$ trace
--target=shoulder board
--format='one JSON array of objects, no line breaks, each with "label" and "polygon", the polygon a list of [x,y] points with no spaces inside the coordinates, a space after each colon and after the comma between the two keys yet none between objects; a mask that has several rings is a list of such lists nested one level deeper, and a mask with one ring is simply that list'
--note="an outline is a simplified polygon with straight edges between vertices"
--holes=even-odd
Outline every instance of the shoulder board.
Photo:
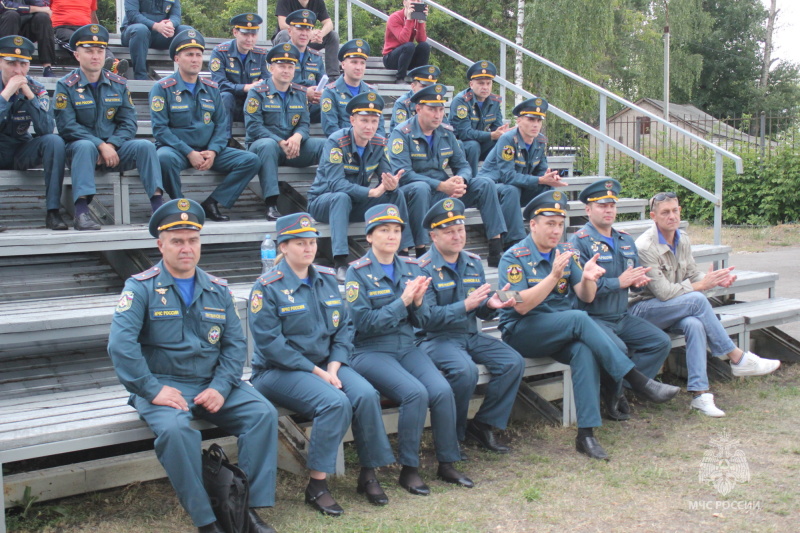
[{"label": "shoulder board", "polygon": [[574,250],[574,245],[570,242],[563,242],[558,244],[565,250]]},{"label": "shoulder board", "polygon": [[169,77],[158,81],[158,84],[163,88],[167,88],[177,84],[177,80],[173,77]]},{"label": "shoulder board", "polygon": [[37,81],[29,76],[26,76],[27,80],[28,80],[28,84],[34,92],[36,92],[40,93],[42,89],[43,90],[47,91],[46,90],[42,84],[41,84]]},{"label": "shoulder board", "polygon": [[331,89],[335,89],[336,82],[335,81],[333,82],[328,83],[325,87]]},{"label": "shoulder board", "polygon": [[420,267],[424,267],[431,263],[431,258],[426,256],[423,256],[419,261],[418,259],[418,264]]},{"label": "shoulder board", "polygon": [[227,279],[221,278],[207,274],[211,282],[222,286],[228,286],[228,282]]},{"label": "shoulder board", "polygon": [[502,98],[498,95],[494,94],[490,94],[489,97],[490,100],[497,102],[501,102],[502,100]]},{"label": "shoulder board", "polygon": [[370,144],[381,146],[386,146],[387,144],[387,139],[384,137],[377,135],[376,135],[371,139]]},{"label": "shoulder board", "polygon": [[105,70],[104,71],[105,77],[111,81],[124,85],[128,84],[127,83],[127,79],[120,76],[109,71]]},{"label": "shoulder board", "polygon": [[307,46],[306,51],[311,53],[312,55],[321,56],[322,56],[322,52],[309,47],[308,48]]},{"label": "shoulder board", "polygon": [[541,134],[538,134],[535,140],[542,143],[547,143],[548,139],[547,138],[545,135],[540,133]]},{"label": "shoulder board", "polygon": [[462,94],[461,97],[465,102],[468,102],[472,100],[474,95],[473,94],[471,91],[467,91]]},{"label": "shoulder board", "polygon": [[296,90],[304,92],[304,93],[307,92],[307,87],[294,82],[291,84],[291,88],[294,90]]},{"label": "shoulder board", "polygon": [[516,248],[512,248],[512,254],[516,257],[521,257],[531,255],[531,254],[530,250],[526,247],[520,247]]},{"label": "shoulder board", "polygon": [[279,280],[283,278],[283,274],[279,270],[275,270],[266,273],[257,279],[265,286]]},{"label": "shoulder board", "polygon": [[269,91],[269,87],[267,83],[262,83],[253,88],[256,92],[260,93],[264,93]]},{"label": "shoulder board", "polygon": [[419,262],[415,259],[413,259],[409,257],[401,256],[400,258],[404,263],[408,264],[412,264],[419,265]]},{"label": "shoulder board", "polygon": [[214,51],[220,51],[225,52],[229,50],[230,48],[230,42],[228,41],[229,42],[225,42],[218,45],[214,48]]},{"label": "shoulder board", "polygon": [[581,229],[575,234],[578,238],[582,238],[581,239],[589,236],[589,234],[587,230],[585,229]]},{"label": "shoulder board", "polygon": [[141,281],[149,279],[154,277],[161,272],[160,267],[154,266],[149,269],[145,271],[138,274],[133,275],[132,277],[137,280]]},{"label": "shoulder board", "polygon": [[407,124],[400,129],[401,133],[410,133],[412,128],[411,125],[412,124]]},{"label": "shoulder board", "polygon": [[623,230],[614,228],[619,233],[623,235],[629,236],[631,235],[627,232]]},{"label": "shoulder board", "polygon": [[342,148],[349,146],[351,143],[351,136],[349,135],[344,135],[336,140],[337,145]]},{"label": "shoulder board", "polygon": [[367,257],[363,257],[359,259],[350,263],[350,267],[351,266],[356,269],[359,269],[363,267],[371,264],[371,260]]},{"label": "shoulder board", "polygon": [[69,87],[73,86],[79,82],[80,78],[80,74],[76,71],[69,75],[64,78],[62,78],[63,83],[67,86]]},{"label": "shoulder board", "polygon": [[213,88],[218,88],[218,83],[210,79],[206,78],[200,78],[202,83],[203,83]]},{"label": "shoulder board", "polygon": [[442,123],[441,126],[444,129],[453,132],[454,130],[453,126],[449,124],[445,123]]},{"label": "shoulder board", "polygon": [[480,261],[481,259],[479,255],[468,251],[465,252],[467,256],[473,259],[478,260]]},{"label": "shoulder board", "polygon": [[253,53],[266,55],[267,51],[265,48],[261,47],[255,47],[250,51]]},{"label": "shoulder board", "polygon": [[331,275],[335,276],[336,272],[335,269],[329,267],[318,265],[315,264],[314,266],[319,273]]}]

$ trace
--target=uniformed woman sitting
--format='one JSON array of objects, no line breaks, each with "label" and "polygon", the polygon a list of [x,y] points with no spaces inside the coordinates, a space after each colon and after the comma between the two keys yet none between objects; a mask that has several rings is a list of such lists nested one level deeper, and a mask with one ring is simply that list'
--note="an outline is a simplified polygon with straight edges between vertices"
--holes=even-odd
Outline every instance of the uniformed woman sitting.
[{"label": "uniformed woman sitting", "polygon": [[418,474],[420,442],[428,407],[430,407],[434,441],[439,462],[438,477],[447,482],[471,488],[474,482],[453,467],[453,462],[461,460],[456,431],[456,414],[454,396],[449,384],[426,354],[415,346],[413,327],[424,327],[428,308],[424,303],[424,295],[431,279],[425,277],[416,262],[406,257],[396,256],[404,223],[395,204],[381,204],[368,209],[365,215],[367,240],[372,247],[368,254],[350,265],[346,278],[346,296],[356,331],[351,365],[382,394],[400,405],[398,426],[399,458],[402,468],[398,483],[414,495],[427,495],[431,491]]},{"label": "uniformed woman sitting", "polygon": [[373,504],[386,505],[388,499],[376,478],[374,469],[395,462],[382,421],[379,395],[371,385],[348,365],[352,349],[353,327],[339,292],[334,270],[313,264],[317,249],[317,232],[308,213],[297,213],[279,218],[276,223],[280,255],[275,267],[257,279],[251,293],[249,323],[254,342],[252,384],[271,401],[314,421],[306,465],[311,469],[309,483],[305,492],[305,501],[326,515],[339,516],[344,512],[327,490],[326,473],[334,473],[339,446],[352,421],[353,433],[362,467],[356,488]]}]

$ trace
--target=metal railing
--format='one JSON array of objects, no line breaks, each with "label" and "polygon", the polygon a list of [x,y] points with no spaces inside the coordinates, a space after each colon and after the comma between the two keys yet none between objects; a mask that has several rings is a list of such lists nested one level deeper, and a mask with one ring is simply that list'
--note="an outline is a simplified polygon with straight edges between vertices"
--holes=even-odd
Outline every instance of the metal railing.
[{"label": "metal railing", "polygon": [[[537,96],[506,80],[506,59],[508,48],[517,51],[549,67],[599,94],[599,129],[580,120],[550,103],[548,109],[551,113],[598,139],[599,175],[605,175],[607,147],[612,147],[697,194],[714,205],[714,244],[721,244],[723,171],[724,157],[733,160],[737,174],[743,173],[743,163],[740,157],[696,135],[681,128],[613,93],[489,30],[432,0],[425,0],[429,6],[438,10],[495,40],[499,43],[498,75],[494,80],[502,87],[501,96],[505,104],[506,89],[525,98],[531,98]],[[693,141],[715,153],[715,180],[714,193],[710,192],[609,136],[606,130],[607,106],[610,99],[661,124],[666,128]],[[388,15],[359,0],[347,0],[346,11],[348,41],[353,38],[352,5],[356,6],[383,20],[388,20]],[[461,55],[429,37],[431,47],[466,65],[472,65],[474,61]],[[335,0],[335,30],[339,31],[339,0]]]}]

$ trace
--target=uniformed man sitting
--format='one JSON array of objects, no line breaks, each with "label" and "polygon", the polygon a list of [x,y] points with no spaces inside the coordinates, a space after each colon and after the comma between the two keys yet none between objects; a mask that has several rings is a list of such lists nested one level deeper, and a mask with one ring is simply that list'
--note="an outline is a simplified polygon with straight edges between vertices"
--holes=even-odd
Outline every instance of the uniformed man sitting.
[{"label": "uniformed man sitting", "polygon": [[412,117],[416,114],[415,107],[411,102],[411,97],[421,89],[428,86],[436,83],[441,73],[439,67],[431,65],[425,65],[409,71],[406,77],[411,86],[410,91],[396,100],[393,107],[389,130],[390,132],[400,123]]},{"label": "uniformed man sitting", "polygon": [[182,170],[191,167],[199,171],[213,170],[228,173],[222,182],[201,204],[207,218],[216,221],[229,221],[229,216],[220,213],[218,204],[230,208],[257,172],[259,164],[258,157],[245,151],[228,147],[227,118],[216,82],[199,76],[203,63],[204,38],[198,31],[191,29],[177,35],[170,46],[170,55],[177,64],[176,72],[154,84],[150,92],[150,115],[166,192],[173,198],[182,196],[180,174]]},{"label": "uniformed man sitting", "polygon": [[305,92],[293,88],[292,83],[299,58],[299,50],[289,42],[272,48],[266,57],[272,77],[249,91],[245,109],[246,140],[249,151],[256,155],[260,163],[259,178],[267,210],[266,219],[272,221],[281,216],[277,208],[278,189],[278,169],[281,165],[303,168],[318,164],[325,141],[319,138],[309,137],[309,113]]},{"label": "uniformed man sitting", "polygon": [[300,54],[293,81],[294,88],[305,92],[309,107],[311,123],[320,123],[320,98],[323,91],[317,91],[316,88],[325,74],[325,66],[322,52],[315,50],[309,46],[313,29],[317,19],[313,11],[303,9],[292,12],[285,18],[291,43],[297,48]]},{"label": "uniformed man sitting", "polygon": [[187,25],[182,25],[182,9],[180,0],[124,0],[125,16],[120,30],[122,46],[129,46],[134,73],[135,80],[148,80],[147,56],[149,48],[164,50],[169,49],[174,38],[178,34],[192,28]]},{"label": "uniformed man sitting", "polygon": [[504,253],[498,268],[498,288],[510,284],[512,290],[519,291],[523,301],[512,308],[502,310],[499,326],[503,340],[525,357],[550,357],[571,367],[578,423],[577,451],[595,459],[608,459],[608,455],[593,435],[593,428],[601,425],[599,398],[599,373],[602,368],[615,381],[627,380],[633,390],[648,400],[659,403],[668,401],[680,391],[679,387],[659,383],[642,374],[628,357],[584,311],[572,309],[572,295],[589,304],[597,294],[597,281],[605,272],[597,263],[599,253],[589,258],[582,265],[572,245],[559,243],[564,229],[566,197],[559,191],[547,191],[537,196],[525,207],[523,215],[530,223],[530,235]]},{"label": "uniformed man sitting", "polygon": [[[599,254],[596,263],[606,271],[597,281],[597,291],[594,300],[590,304],[577,299],[577,308],[585,310],[624,353],[631,353],[631,358],[639,370],[649,378],[655,378],[672,348],[669,336],[649,322],[628,313],[628,290],[637,291],[649,283],[650,279],[647,274],[651,268],[641,266],[633,236],[613,228],[621,186],[616,179],[604,179],[587,186],[580,194],[580,199],[586,206],[586,212],[589,222],[570,237],[570,242],[583,259]],[[626,420],[630,418],[630,410],[620,382],[613,383],[603,371],[601,377],[601,392],[607,415],[614,420]]]},{"label": "uniformed man sitting", "polygon": [[526,237],[525,227],[520,208],[529,203],[533,198],[550,189],[568,185],[559,178],[558,171],[549,170],[545,153],[546,137],[540,132],[547,112],[548,104],[544,98],[532,98],[517,105],[512,112],[516,119],[516,128],[506,132],[500,137],[486,159],[478,175],[489,177],[496,182],[499,197],[508,231],[505,241],[508,246]]},{"label": "uniformed man sitting", "polygon": [[118,379],[131,394],[129,401],[156,436],[155,451],[185,509],[200,533],[222,533],[204,487],[201,466],[201,433],[189,425],[193,419],[203,419],[238,437],[238,462],[249,482],[249,532],[266,533],[275,531],[262,521],[254,508],[274,506],[277,453],[277,410],[242,377],[247,345],[234,300],[226,281],[205,272],[197,266],[201,252],[200,231],[204,222],[204,212],[200,205],[183,197],[166,203],[150,219],[149,230],[155,239],[163,259],[150,269],[127,279],[112,320],[108,348]]},{"label": "uniformed man sitting", "polygon": [[[434,84],[417,92],[412,98],[417,114],[399,125],[392,131],[390,139],[390,160],[393,173],[405,170],[401,186],[407,201],[411,226],[418,258],[424,253],[431,238],[421,222],[432,203],[447,197],[460,198],[467,207],[478,207],[484,222],[486,235],[489,240],[489,260],[495,267],[502,252],[501,235],[506,232],[494,182],[487,178],[473,176],[452,126],[443,123],[446,88],[440,84]],[[452,169],[452,177],[447,174],[448,167]]]},{"label": "uniformed man sitting", "polygon": [[[498,309],[514,306],[513,298],[503,303],[486,282],[480,256],[463,250],[467,240],[464,224],[464,205],[459,199],[448,198],[435,202],[426,215],[423,224],[430,232],[433,242],[431,248],[418,262],[425,275],[432,279],[424,296],[431,314],[422,332],[425,336],[420,346],[429,356],[449,381],[455,395],[457,431],[459,442],[469,438],[485,449],[500,453],[508,453],[510,449],[495,440],[494,429],[505,429],[513,406],[525,366],[521,355],[503,342],[482,333],[477,319],[489,320],[495,317]],[[485,365],[492,376],[486,388],[483,403],[473,419],[467,424],[469,406],[478,382],[477,364]]]},{"label": "uniformed man sitting", "polygon": [[[337,279],[340,283],[344,283],[348,262],[348,222],[362,221],[365,211],[376,204],[389,203],[397,205],[401,219],[406,219],[408,215],[405,199],[399,188],[399,182],[403,174],[402,170],[393,175],[385,153],[386,139],[375,134],[382,117],[384,102],[380,95],[374,92],[367,92],[358,95],[349,101],[347,108],[350,118],[351,127],[339,130],[330,136],[325,143],[315,179],[308,193],[308,212],[317,220],[331,224],[331,240]],[[413,238],[409,228],[405,225],[400,248],[407,248],[413,245]],[[369,187],[373,176],[377,176],[378,186]]]},{"label": "uniformed man sitting", "polygon": [[482,60],[475,63],[467,69],[467,79],[470,87],[455,95],[450,105],[450,123],[454,128],[458,139],[462,142],[465,155],[474,175],[478,173],[479,160],[484,160],[495,145],[498,138],[509,129],[508,125],[503,123],[502,100],[498,95],[492,93],[493,81],[497,71],[495,65],[489,61]]},{"label": "uniformed man sitting", "polygon": [[136,111],[125,79],[103,68],[109,33],[103,26],[94,24],[81,27],[73,33],[69,43],[80,66],[57,82],[56,87],[55,118],[59,133],[67,143],[66,156],[71,168],[73,199],[75,206],[74,228],[78,230],[99,230],[101,226],[90,217],[89,206],[96,191],[94,180],[95,168],[122,170],[137,168],[154,212],[162,203],[162,177],[153,143],[144,139],[134,139],[138,128]]},{"label": "uniformed man sitting", "polygon": [[[321,123],[325,135],[330,135],[339,129],[348,127],[349,121],[349,115],[346,110],[347,103],[355,96],[363,92],[376,91],[375,88],[362,81],[366,70],[366,62],[370,53],[370,44],[361,39],[353,39],[342,45],[338,55],[343,74],[334,82],[327,85],[323,92],[321,102]],[[380,121],[377,134],[381,136],[386,136],[383,121]]]},{"label": "uniformed man sitting", "polygon": [[[18,34],[0,38],[0,115],[0,169],[26,170],[40,165],[44,167],[46,205],[46,228],[54,230],[66,230],[67,226],[62,219],[59,212],[65,161],[65,147],[63,139],[53,133],[55,125],[50,99],[45,87],[28,75],[35,44]],[[32,123],[35,137],[28,132]],[[5,226],[0,225],[0,231],[5,231]]]},{"label": "uniformed man sitting", "polygon": [[243,109],[247,94],[256,84],[269,77],[269,73],[266,62],[266,49],[255,46],[258,31],[263,19],[256,14],[246,13],[232,17],[230,23],[234,39],[217,45],[212,51],[209,63],[212,78],[219,86],[222,103],[228,118],[228,133],[230,138],[233,122],[243,122]]}]

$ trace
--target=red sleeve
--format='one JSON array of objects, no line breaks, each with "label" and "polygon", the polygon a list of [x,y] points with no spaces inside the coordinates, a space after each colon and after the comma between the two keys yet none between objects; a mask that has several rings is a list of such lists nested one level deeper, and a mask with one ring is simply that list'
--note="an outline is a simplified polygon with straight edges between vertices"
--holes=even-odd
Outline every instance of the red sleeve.
[{"label": "red sleeve", "polygon": [[91,9],[91,11],[97,11],[97,0],[92,0]]},{"label": "red sleeve", "polygon": [[405,18],[403,10],[399,10],[392,14],[389,18],[387,22],[385,37],[385,43],[383,51],[384,56],[402,44],[409,42],[416,22]]}]

